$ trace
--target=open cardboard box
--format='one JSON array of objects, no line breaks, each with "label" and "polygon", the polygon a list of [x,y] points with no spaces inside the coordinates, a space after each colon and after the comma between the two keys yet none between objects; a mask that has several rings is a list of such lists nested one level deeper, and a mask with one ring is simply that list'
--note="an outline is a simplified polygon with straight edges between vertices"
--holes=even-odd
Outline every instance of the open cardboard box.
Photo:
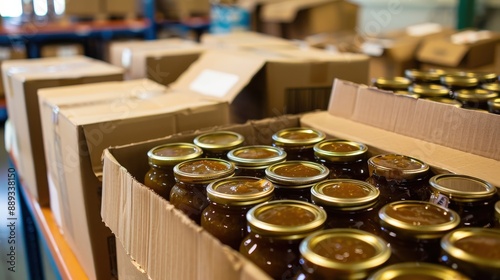
[{"label": "open cardboard box", "polygon": [[229,123],[228,103],[224,102],[210,101],[204,100],[197,95],[187,92],[169,92],[166,87],[146,79],[99,83],[85,85],[65,86],[39,90],[39,101],[49,182],[51,210],[62,231],[63,235],[90,279],[109,279],[116,276],[116,263],[114,237],[102,221],[100,214],[101,197],[102,153],[105,148],[164,136],[179,132]]},{"label": "open cardboard box", "polygon": [[440,103],[394,95],[388,92],[336,79],[333,89],[329,110],[301,115],[288,115],[236,125],[217,127],[109,148],[104,151],[103,196],[101,214],[104,221],[114,234],[131,262],[151,279],[270,279],[267,275],[235,251],[222,244],[162,198],[142,184],[142,178],[148,169],[146,152],[151,148],[164,143],[181,142],[191,142],[197,135],[212,130],[233,130],[245,136],[245,144],[270,144],[272,134],[283,128],[301,126],[323,130],[330,138],[343,138],[367,143],[371,155],[389,152],[404,154],[418,158],[430,164],[434,173],[447,173],[452,172],[479,177],[499,187],[500,179],[498,175],[500,152],[498,139],[500,131],[500,116],[463,109]]},{"label": "open cardboard box", "polygon": [[17,160],[19,175],[23,184],[38,201],[41,206],[47,206],[49,202],[49,196],[46,167],[37,91],[42,88],[69,85],[84,84],[107,81],[119,81],[123,79],[123,69],[100,61],[82,56],[34,59],[10,60],[2,62],[2,71],[9,118],[13,125],[17,142],[15,146],[19,149],[13,152]]}]

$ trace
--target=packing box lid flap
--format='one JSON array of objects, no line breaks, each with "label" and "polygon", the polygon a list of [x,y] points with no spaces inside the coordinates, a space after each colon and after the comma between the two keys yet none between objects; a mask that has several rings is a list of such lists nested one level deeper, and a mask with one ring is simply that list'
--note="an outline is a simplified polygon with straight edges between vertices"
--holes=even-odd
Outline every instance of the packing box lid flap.
[{"label": "packing box lid flap", "polygon": [[265,5],[261,8],[261,12],[260,17],[264,22],[279,22],[290,23],[294,21],[299,11],[312,7],[332,2],[340,2],[337,0],[311,0],[307,1],[299,0],[288,0],[274,3],[270,3]]},{"label": "packing box lid flap", "polygon": [[266,61],[264,57],[253,55],[247,52],[229,51],[214,51],[206,52],[183,73],[171,87],[176,90],[193,92],[213,100],[231,102],[250,81],[253,77],[264,65]]},{"label": "packing box lid flap", "polygon": [[437,38],[430,40],[425,40],[422,44],[418,51],[416,56],[419,61],[424,62],[441,65],[452,67],[454,66],[458,66],[465,56],[469,50],[469,46],[465,44],[454,44],[450,42],[447,38],[442,38],[438,39]]},{"label": "packing box lid flap", "polygon": [[236,47],[253,46],[261,46],[265,45],[280,46],[295,46],[295,42],[278,37],[251,31],[240,31],[236,32],[232,32],[223,34],[214,34],[206,33],[201,36],[201,41],[202,45],[207,46],[223,47],[232,46]]}]

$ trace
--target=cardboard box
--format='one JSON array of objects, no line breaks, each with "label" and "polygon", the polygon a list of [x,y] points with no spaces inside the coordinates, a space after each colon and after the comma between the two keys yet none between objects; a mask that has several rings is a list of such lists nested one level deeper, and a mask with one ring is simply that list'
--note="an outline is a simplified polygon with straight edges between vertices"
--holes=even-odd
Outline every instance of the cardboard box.
[{"label": "cardboard box", "polygon": [[52,57],[70,57],[72,56],[85,55],[83,45],[79,44],[49,44],[51,45],[46,45],[42,46],[41,51],[41,57],[45,58]]},{"label": "cardboard box", "polygon": [[355,4],[348,1],[338,0],[312,0],[308,1],[296,0],[289,0],[285,1],[274,2],[262,5],[260,16],[262,30],[257,30],[272,35],[289,39],[301,39],[314,34],[344,30],[355,30],[359,7]]},{"label": "cardboard box", "polygon": [[296,48],[299,46],[296,42],[278,37],[252,31],[242,31],[238,32],[234,32],[225,34],[217,34],[205,33],[201,36],[200,41],[203,46],[210,48],[220,49],[235,48],[258,47],[288,48]]},{"label": "cardboard box", "polygon": [[122,243],[118,243],[116,247],[117,260],[118,272],[118,279],[123,279],[144,280],[148,280],[148,277],[144,270],[140,269],[139,265],[133,260],[130,257],[121,244]]},{"label": "cardboard box", "polygon": [[186,92],[169,92],[166,87],[146,79],[128,81],[99,83],[85,85],[65,86],[38,90],[49,180],[51,184],[51,208],[56,220],[60,222],[63,235],[90,279],[109,279],[116,275],[114,237],[102,222],[99,206],[101,202],[102,151],[109,146],[125,144],[160,137],[178,132],[229,123],[228,103],[202,100],[199,96]]},{"label": "cardboard box", "polygon": [[95,17],[102,16],[105,12],[105,0],[91,0],[87,1],[75,0],[65,1],[65,5],[64,14],[69,16],[88,17]]},{"label": "cardboard box", "polygon": [[195,42],[181,39],[159,39],[161,40],[146,41],[113,42],[110,47],[110,63],[124,68],[126,78],[131,79],[148,78],[161,84],[168,85],[177,79],[199,56],[205,49],[204,47]]},{"label": "cardboard box", "polygon": [[[23,47],[0,47],[0,66],[3,61],[8,60],[21,59],[25,59],[26,57],[26,49]],[[6,98],[5,97],[5,91],[3,81],[0,77],[0,99]],[[0,70],[0,76],[1,74],[1,68]]]},{"label": "cardboard box", "polygon": [[117,81],[123,79],[123,70],[119,68],[100,61],[81,56],[74,57],[33,59],[4,61],[2,65],[3,80],[6,92],[7,109],[9,117],[14,126],[18,150],[17,166],[21,180],[24,185],[38,201],[41,206],[47,206],[49,202],[49,194],[44,151],[37,92],[41,88],[108,81]]},{"label": "cardboard box", "polygon": [[210,1],[202,0],[158,0],[156,4],[159,12],[162,13],[165,19],[184,20],[193,17],[206,17],[210,15]]}]

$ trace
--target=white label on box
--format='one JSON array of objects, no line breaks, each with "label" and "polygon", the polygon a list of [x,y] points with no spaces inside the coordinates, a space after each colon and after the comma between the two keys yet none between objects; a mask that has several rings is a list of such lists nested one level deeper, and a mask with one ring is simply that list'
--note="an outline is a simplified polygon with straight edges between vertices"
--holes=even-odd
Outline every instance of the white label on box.
[{"label": "white label on box", "polygon": [[224,97],[239,80],[239,76],[229,73],[209,69],[205,69],[198,75],[190,85],[190,90],[206,95],[210,96],[219,97]]},{"label": "white label on box", "polygon": [[129,69],[130,65],[131,65],[132,55],[132,51],[128,48],[124,48],[122,52],[121,61],[122,67],[126,68],[124,69]]}]

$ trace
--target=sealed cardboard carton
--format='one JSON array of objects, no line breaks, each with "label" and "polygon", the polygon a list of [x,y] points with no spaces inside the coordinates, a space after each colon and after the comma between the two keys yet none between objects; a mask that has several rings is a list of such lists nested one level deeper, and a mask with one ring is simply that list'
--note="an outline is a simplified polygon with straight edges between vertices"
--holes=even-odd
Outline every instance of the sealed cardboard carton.
[{"label": "sealed cardboard carton", "polygon": [[61,228],[63,234],[90,279],[109,279],[116,276],[116,263],[114,238],[109,229],[105,227],[100,216],[102,163],[101,159],[102,151],[109,146],[118,145],[160,137],[178,132],[228,123],[228,114],[227,103],[202,100],[199,96],[186,92],[169,92],[166,87],[146,79],[118,82],[110,82],[41,89],[39,93],[39,100],[50,188],[51,209]]},{"label": "sealed cardboard carton", "polygon": [[[26,51],[24,47],[0,47],[0,64],[2,62],[1,61],[19,59],[25,59],[26,57]],[[0,99],[5,98],[5,92],[3,83],[3,79],[0,78]],[[0,70],[0,75],[1,73],[1,68]]]},{"label": "sealed cardboard carton", "polygon": [[158,11],[162,13],[164,18],[172,20],[183,20],[188,19],[194,17],[205,17],[209,16],[210,12],[210,1],[202,0],[160,0],[156,3]]},{"label": "sealed cardboard carton", "polygon": [[6,92],[7,109],[10,120],[13,124],[17,141],[18,150],[15,151],[21,180],[24,185],[38,201],[41,206],[47,206],[49,202],[47,175],[40,118],[40,109],[38,103],[37,91],[42,88],[68,85],[92,83],[106,81],[117,81],[123,79],[123,70],[119,68],[100,61],[81,56],[59,58],[49,58],[5,61],[2,65],[3,80]]},{"label": "sealed cardboard carton", "polygon": [[41,57],[45,58],[52,57],[68,57],[80,55],[84,55],[84,50],[83,45],[79,44],[49,44],[51,45],[46,45],[41,48]]},{"label": "sealed cardboard carton", "polygon": [[95,17],[103,15],[105,10],[105,0],[96,0],[82,1],[75,0],[71,1],[65,1],[65,15],[81,17]]}]

